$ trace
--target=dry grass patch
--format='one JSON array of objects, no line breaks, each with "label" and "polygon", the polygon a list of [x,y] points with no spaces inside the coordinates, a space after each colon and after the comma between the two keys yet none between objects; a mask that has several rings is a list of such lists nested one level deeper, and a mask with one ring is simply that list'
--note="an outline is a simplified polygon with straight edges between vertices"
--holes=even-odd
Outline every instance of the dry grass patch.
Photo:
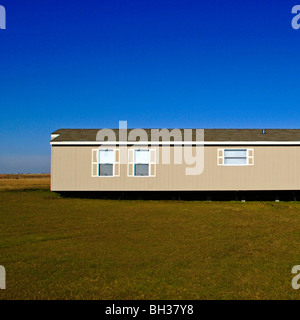
[{"label": "dry grass patch", "polygon": [[50,186],[50,178],[40,178],[36,179],[0,179],[0,191],[9,190],[34,190],[32,189],[39,190],[49,190]]},{"label": "dry grass patch", "polygon": [[0,174],[0,179],[12,180],[19,179],[50,179],[50,174]]}]

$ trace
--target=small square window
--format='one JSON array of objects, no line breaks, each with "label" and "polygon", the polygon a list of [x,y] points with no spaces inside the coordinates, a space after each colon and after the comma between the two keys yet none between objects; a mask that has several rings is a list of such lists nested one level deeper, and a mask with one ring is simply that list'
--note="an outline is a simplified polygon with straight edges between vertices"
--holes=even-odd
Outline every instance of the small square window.
[{"label": "small square window", "polygon": [[135,164],[135,176],[148,176],[149,174],[149,165],[147,164]]},{"label": "small square window", "polygon": [[103,164],[108,163],[113,164],[114,160],[114,154],[113,150],[99,150],[99,163],[105,163]]},{"label": "small square window", "polygon": [[102,176],[112,176],[113,174],[113,164],[99,164],[99,175]]},{"label": "small square window", "polygon": [[149,150],[136,150],[135,153],[135,163],[141,163],[148,164],[150,160],[149,154]]}]

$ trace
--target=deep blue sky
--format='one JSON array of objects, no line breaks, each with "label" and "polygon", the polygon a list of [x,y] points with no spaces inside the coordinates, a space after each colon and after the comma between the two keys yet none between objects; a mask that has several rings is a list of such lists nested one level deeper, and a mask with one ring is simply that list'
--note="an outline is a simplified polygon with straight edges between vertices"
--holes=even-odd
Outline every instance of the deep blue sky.
[{"label": "deep blue sky", "polygon": [[80,0],[41,0],[0,0],[0,4],[7,8],[7,30],[0,30],[0,173],[27,172],[50,172],[50,133],[59,128],[89,128],[118,127],[118,120],[128,120],[128,127],[187,128],[299,128],[300,112],[300,31],[291,28],[291,8],[300,2],[285,0],[245,0],[241,1],[215,0],[198,1],[180,0]]}]

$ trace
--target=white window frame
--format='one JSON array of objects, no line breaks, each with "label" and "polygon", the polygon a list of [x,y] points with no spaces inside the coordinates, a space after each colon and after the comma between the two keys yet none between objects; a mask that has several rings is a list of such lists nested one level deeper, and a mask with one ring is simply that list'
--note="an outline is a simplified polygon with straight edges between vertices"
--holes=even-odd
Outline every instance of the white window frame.
[{"label": "white window frame", "polygon": [[[107,178],[119,177],[120,175],[120,149],[110,148],[100,148],[96,149],[92,149],[92,177]],[[99,168],[100,160],[100,151],[113,151],[113,155],[114,159],[113,163],[113,175],[109,176],[100,176]],[[115,173],[118,172],[117,174]]]},{"label": "white window frame", "polygon": [[[244,148],[226,148],[222,149],[217,149],[217,165],[220,166],[250,166],[254,165],[254,149]],[[246,163],[244,164],[225,164],[225,151],[229,150],[227,151],[245,150],[246,152]]]},{"label": "white window frame", "polygon": [[[156,149],[150,149],[138,148],[140,149],[134,148],[130,148],[132,149],[128,149],[128,166],[127,173],[128,177],[142,178],[146,178],[155,177],[156,175]],[[145,150],[149,151],[149,161],[148,165],[149,170],[148,173],[150,173],[146,176],[135,175],[135,165],[138,164],[135,160],[136,159],[135,154],[136,151],[142,151],[140,150]]]}]

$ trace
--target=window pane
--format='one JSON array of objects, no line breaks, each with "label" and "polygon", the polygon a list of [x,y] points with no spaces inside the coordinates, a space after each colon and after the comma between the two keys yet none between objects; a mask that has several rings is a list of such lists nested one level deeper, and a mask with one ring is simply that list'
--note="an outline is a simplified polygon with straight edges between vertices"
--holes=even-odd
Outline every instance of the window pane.
[{"label": "window pane", "polygon": [[111,164],[99,164],[99,170],[100,176],[112,176],[113,174],[113,165]]},{"label": "window pane", "polygon": [[135,150],[135,163],[141,163],[148,164],[149,162],[149,150]]},{"label": "window pane", "polygon": [[103,164],[108,163],[113,164],[114,160],[114,154],[113,150],[101,150],[99,151],[100,157],[100,161],[98,162],[103,163],[105,163]]},{"label": "window pane", "polygon": [[149,174],[149,165],[147,164],[136,164],[135,167],[135,176],[148,176]]},{"label": "window pane", "polygon": [[242,157],[242,158],[247,156],[246,151],[246,149],[230,149],[232,150],[227,149],[227,151],[225,148],[224,155],[225,159],[226,157],[230,157],[237,158]]},{"label": "window pane", "polygon": [[246,165],[247,163],[247,158],[225,158],[224,160],[224,164],[231,165],[239,165],[241,164]]}]

